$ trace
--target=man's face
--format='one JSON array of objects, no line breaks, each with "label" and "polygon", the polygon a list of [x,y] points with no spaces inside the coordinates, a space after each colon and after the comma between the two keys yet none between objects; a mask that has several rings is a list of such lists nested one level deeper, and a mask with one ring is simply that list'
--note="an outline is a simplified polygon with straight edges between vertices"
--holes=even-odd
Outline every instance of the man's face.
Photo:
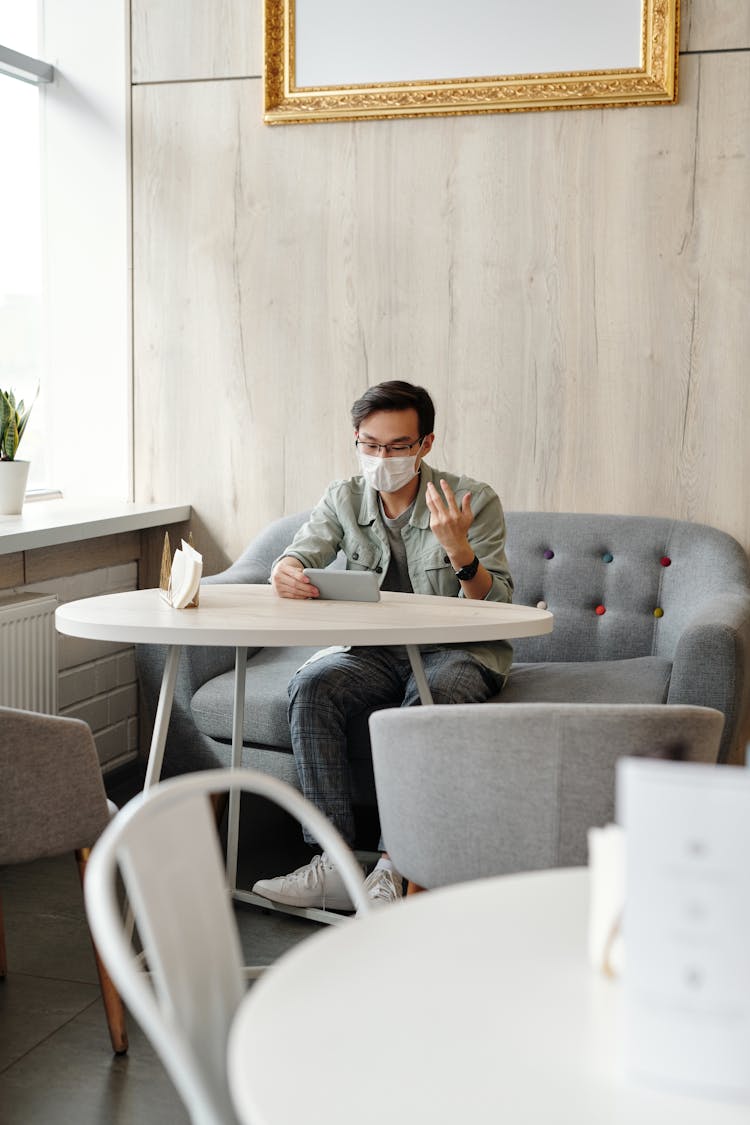
[{"label": "man's face", "polygon": [[418,415],[416,409],[408,408],[403,410],[383,411],[376,411],[366,417],[355,433],[361,452],[373,456],[414,456],[416,460],[416,468],[429,451],[434,441],[434,434],[425,435],[421,447]]}]

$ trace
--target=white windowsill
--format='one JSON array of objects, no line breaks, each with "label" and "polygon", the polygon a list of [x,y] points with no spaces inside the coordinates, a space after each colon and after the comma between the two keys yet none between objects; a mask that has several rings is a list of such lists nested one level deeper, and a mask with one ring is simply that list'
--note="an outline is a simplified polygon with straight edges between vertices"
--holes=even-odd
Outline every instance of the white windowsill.
[{"label": "white windowsill", "polygon": [[190,504],[177,505],[141,504],[116,500],[100,500],[90,501],[55,499],[26,503],[22,514],[13,516],[0,516],[0,555],[43,547],[80,541],[129,531],[140,530],[188,520],[192,514]]},{"label": "white windowsill", "polygon": [[63,494],[59,489],[42,488],[37,489],[32,489],[26,492],[25,499],[25,504],[55,499],[63,499]]}]

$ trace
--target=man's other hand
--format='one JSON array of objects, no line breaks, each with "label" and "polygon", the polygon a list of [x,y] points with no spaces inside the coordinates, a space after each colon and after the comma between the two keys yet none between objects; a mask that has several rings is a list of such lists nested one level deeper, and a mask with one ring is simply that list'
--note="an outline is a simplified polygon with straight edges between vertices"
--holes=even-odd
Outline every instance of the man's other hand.
[{"label": "man's other hand", "polygon": [[459,508],[454,493],[446,481],[440,479],[442,494],[431,481],[427,486],[425,497],[430,513],[430,529],[449,555],[469,548],[467,534],[474,518],[471,509],[471,493],[465,493]]},{"label": "man's other hand", "polygon": [[303,599],[311,599],[319,596],[319,591],[303,572],[303,565],[299,560],[293,557],[283,557],[275,566],[271,575],[271,584],[276,594],[282,598]]}]

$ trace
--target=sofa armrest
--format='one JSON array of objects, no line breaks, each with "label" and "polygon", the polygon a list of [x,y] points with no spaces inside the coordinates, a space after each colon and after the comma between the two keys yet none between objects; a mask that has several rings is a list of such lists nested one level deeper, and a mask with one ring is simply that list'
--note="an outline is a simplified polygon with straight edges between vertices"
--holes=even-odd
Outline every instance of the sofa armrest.
[{"label": "sofa armrest", "polygon": [[741,732],[746,715],[750,666],[750,595],[743,589],[713,597],[698,608],[681,633],[676,646],[667,702],[671,704],[692,704],[716,708],[725,714],[725,722],[719,756],[719,762],[726,762]]},{"label": "sofa armrest", "polygon": [[269,582],[272,563],[291,543],[298,528],[303,524],[309,512],[302,512],[289,516],[281,517],[268,526],[254,538],[241,555],[224,572],[203,578],[205,584],[225,583],[239,583],[256,584]]},{"label": "sofa armrest", "polygon": [[239,560],[224,571],[217,574],[203,577],[200,585],[224,584],[228,583],[247,584],[266,584],[269,580],[269,571],[261,560]]}]

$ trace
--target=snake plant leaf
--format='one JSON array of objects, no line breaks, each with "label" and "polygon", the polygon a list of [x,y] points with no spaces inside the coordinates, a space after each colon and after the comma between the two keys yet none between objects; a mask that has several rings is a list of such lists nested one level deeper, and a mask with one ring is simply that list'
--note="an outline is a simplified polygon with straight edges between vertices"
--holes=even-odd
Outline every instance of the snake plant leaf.
[{"label": "snake plant leaf", "polygon": [[6,450],[10,444],[9,440],[9,427],[13,412],[7,394],[0,390],[0,458],[5,459],[12,459],[13,455],[12,448],[10,454]]},{"label": "snake plant leaf", "polygon": [[18,446],[19,439],[15,416],[13,416],[10,420],[5,430],[4,436],[3,451],[5,455],[5,459],[13,460]]},{"label": "snake plant leaf", "polygon": [[31,411],[39,392],[38,386],[31,404],[27,410],[23,399],[16,405],[16,399],[13,391],[0,391],[0,459],[7,460],[14,460],[21,439],[25,430]]},{"label": "snake plant leaf", "polygon": [[22,409],[23,404],[20,404],[19,409],[19,413],[17,417],[18,421],[18,438],[19,444],[24,433],[31,411],[31,407],[22,414]]}]

